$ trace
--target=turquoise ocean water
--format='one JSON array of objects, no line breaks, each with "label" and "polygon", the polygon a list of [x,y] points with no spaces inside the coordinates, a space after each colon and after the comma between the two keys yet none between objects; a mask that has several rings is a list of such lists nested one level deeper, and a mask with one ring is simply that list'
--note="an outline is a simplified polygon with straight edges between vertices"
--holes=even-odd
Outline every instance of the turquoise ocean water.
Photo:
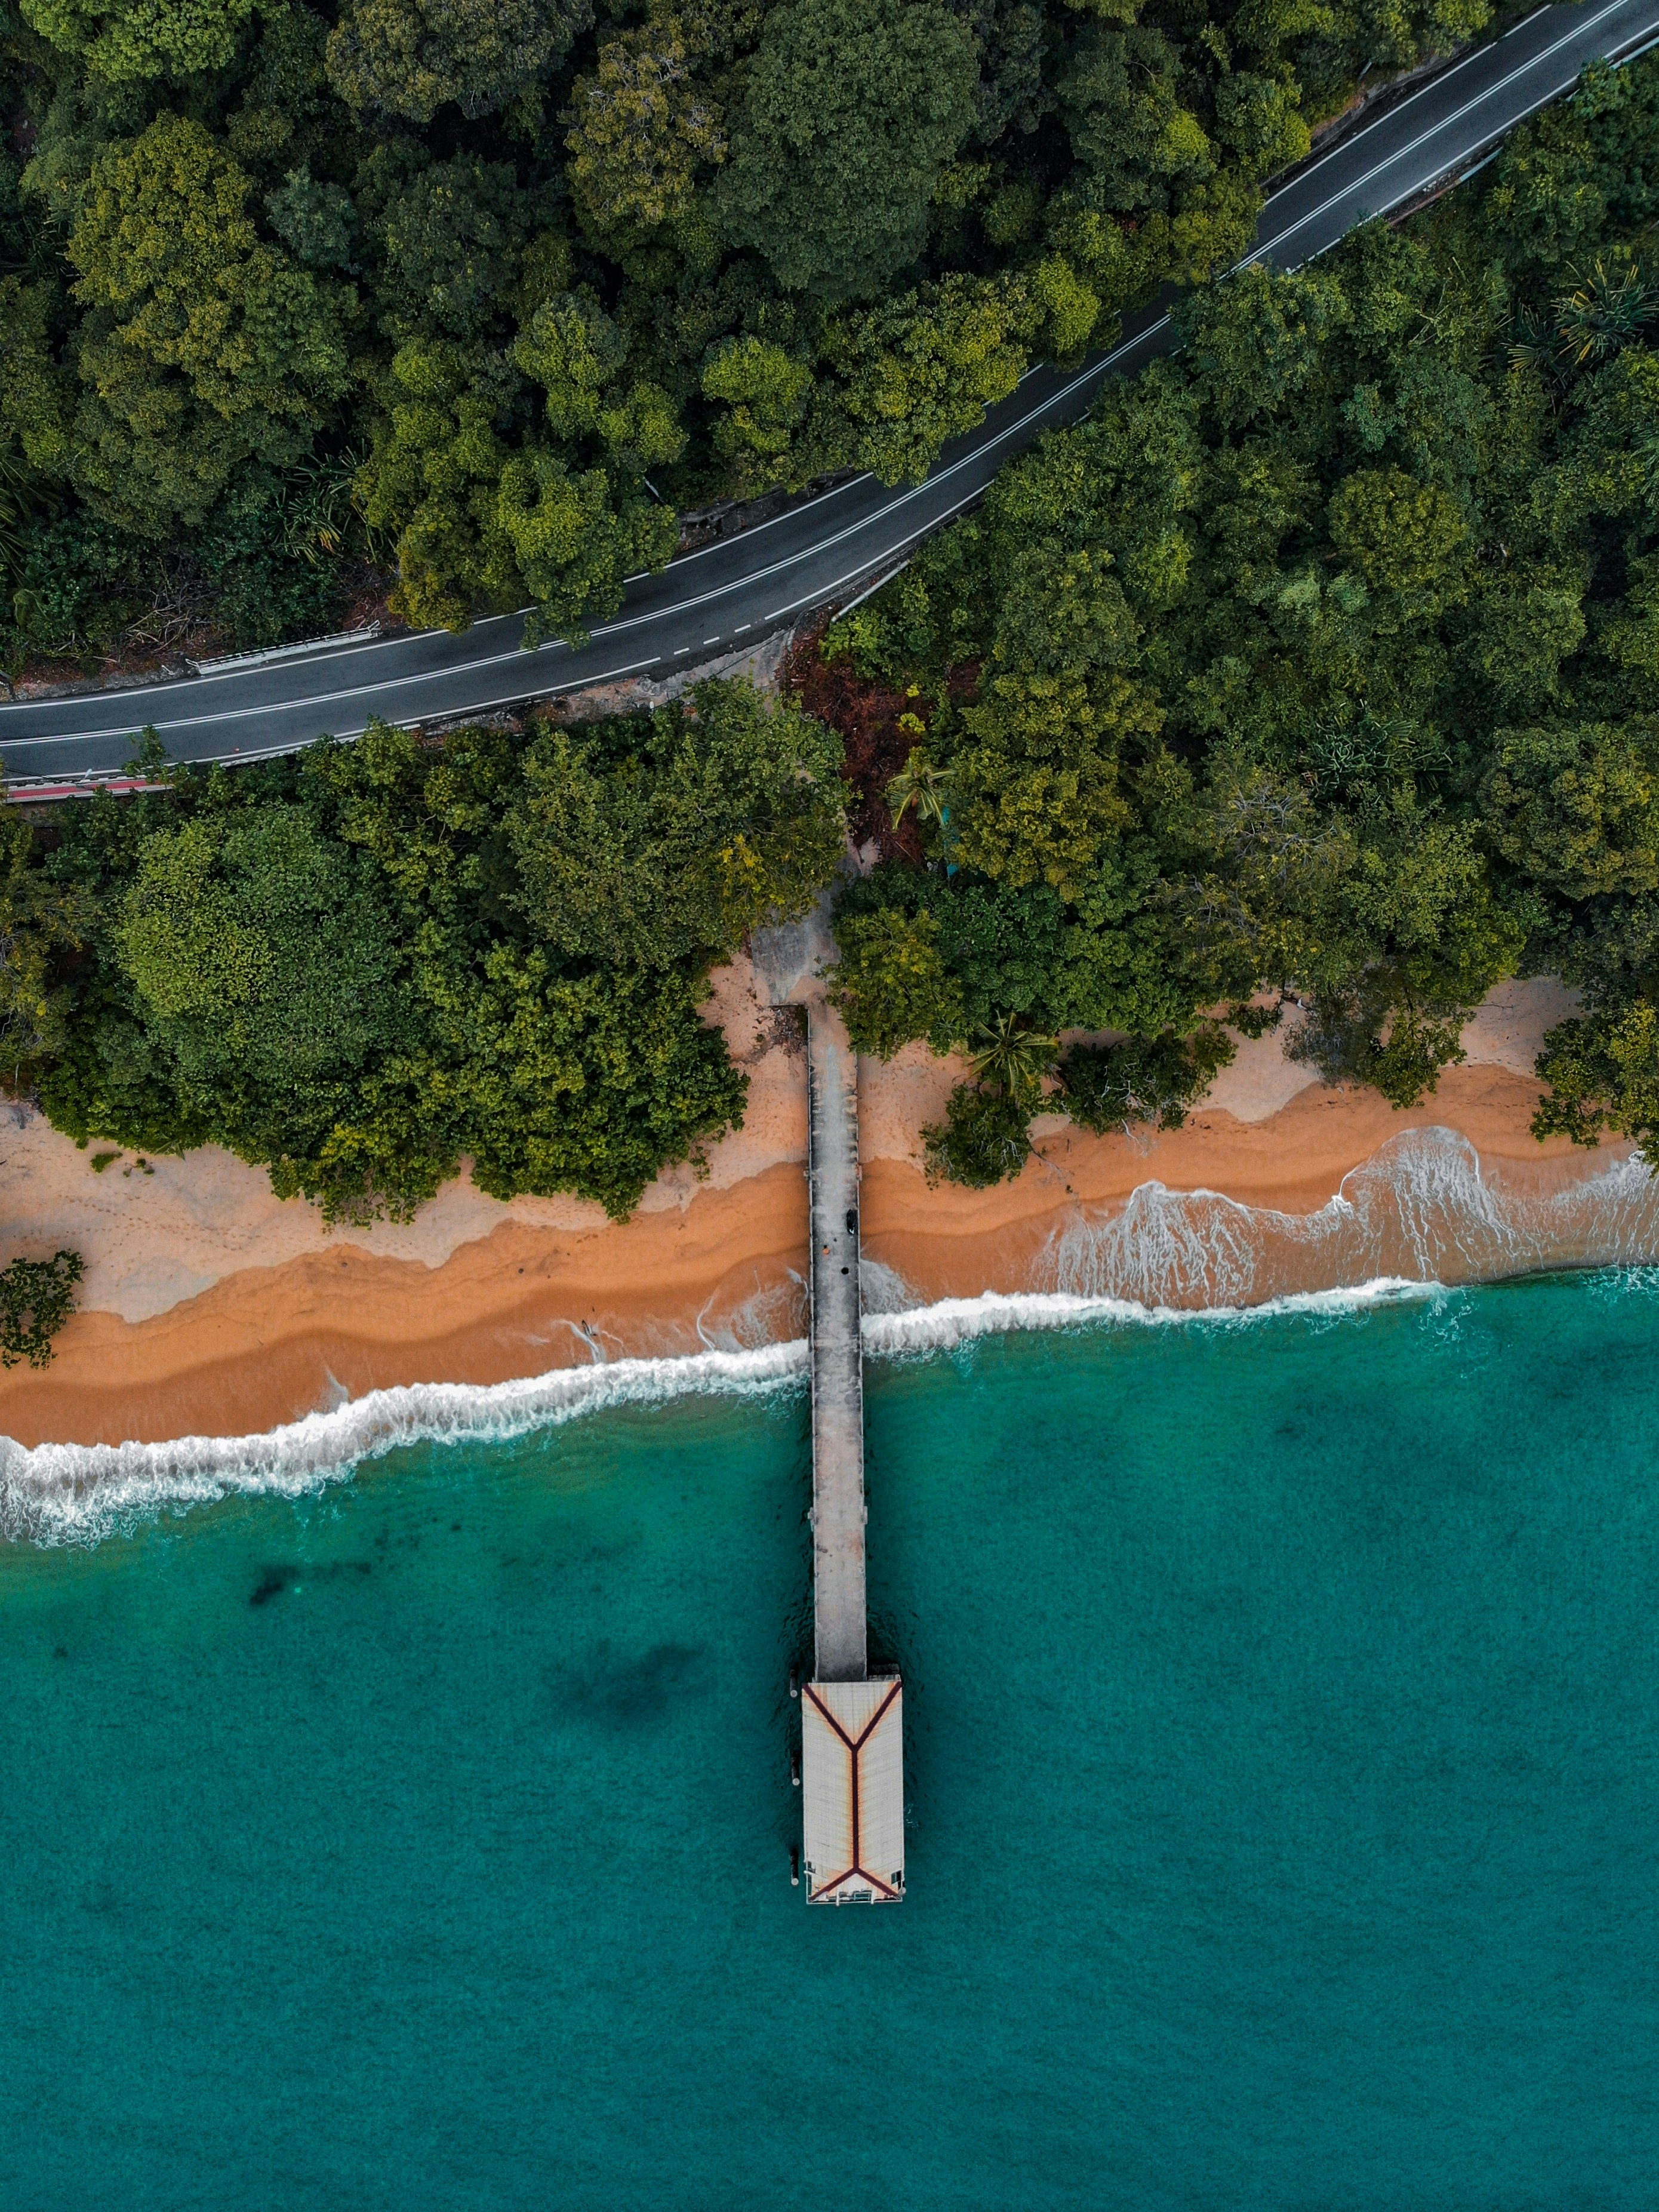
[{"label": "turquoise ocean water", "polygon": [[1551,1279],[1344,1310],[1003,1336],[872,1368],[869,1390],[872,1608],[878,1641],[907,1676],[909,1895],[896,1911],[810,1911],[790,1884],[789,1660],[808,1648],[805,1413],[800,1389],[606,1410],[512,1441],[402,1447],[312,1495],[228,1497],[82,1545],[0,1552],[0,2203],[10,2212],[473,2208],[899,2208],[1602,2212],[1653,2205],[1659,2167],[1659,1293],[1649,1275]]}]

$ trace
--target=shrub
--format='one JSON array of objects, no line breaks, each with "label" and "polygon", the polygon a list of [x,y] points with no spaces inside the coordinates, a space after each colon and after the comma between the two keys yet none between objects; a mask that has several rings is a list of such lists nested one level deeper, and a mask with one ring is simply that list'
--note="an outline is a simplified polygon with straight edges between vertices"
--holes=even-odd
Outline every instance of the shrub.
[{"label": "shrub", "polygon": [[1018,1175],[1031,1151],[1026,1105],[1006,1092],[964,1084],[957,1085],[947,1103],[945,1121],[923,1130],[927,1179],[932,1183],[945,1180],[972,1188],[985,1188]]},{"label": "shrub", "polygon": [[81,1254],[63,1249],[47,1261],[15,1260],[0,1273],[0,1366],[9,1369],[23,1360],[37,1369],[47,1365],[52,1355],[52,1340],[75,1310],[76,1288],[85,1271]]},{"label": "shrub", "polygon": [[1236,1046],[1218,1026],[1206,1024],[1183,1039],[1169,1030],[1154,1037],[1129,1037],[1114,1046],[1073,1046],[1060,1067],[1065,1106],[1072,1119],[1097,1133],[1140,1122],[1170,1130],[1182,1126],[1188,1109],[1235,1055]]}]

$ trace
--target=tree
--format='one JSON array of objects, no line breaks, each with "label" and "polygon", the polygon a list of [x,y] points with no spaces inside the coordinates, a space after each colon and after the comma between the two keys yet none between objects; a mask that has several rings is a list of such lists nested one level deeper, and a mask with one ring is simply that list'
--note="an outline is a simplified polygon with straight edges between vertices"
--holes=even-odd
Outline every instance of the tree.
[{"label": "tree", "polygon": [[589,0],[349,0],[327,43],[329,80],[346,104],[428,125],[443,106],[453,102],[471,120],[482,118],[528,92],[592,19]]},{"label": "tree", "polygon": [[1438,487],[1421,484],[1398,469],[1358,471],[1344,478],[1329,501],[1328,511],[1332,541],[1339,555],[1351,560],[1370,587],[1398,594],[1405,606],[1421,613],[1435,611],[1459,590],[1468,532],[1468,520],[1456,500]]},{"label": "tree", "polygon": [[1495,733],[1492,760],[1481,795],[1494,844],[1507,861],[1575,902],[1612,893],[1645,894],[1659,890],[1659,729],[1650,717],[1617,725],[1561,722]]},{"label": "tree", "polygon": [[471,963],[428,967],[434,1036],[430,1056],[410,1069],[411,1078],[431,1089],[466,1142],[477,1187],[499,1198],[571,1191],[602,1204],[612,1219],[625,1219],[663,1167],[702,1158],[706,1143],[740,1121],[748,1079],[732,1065],[720,1030],[697,1018],[700,979],[672,972],[559,975],[544,951],[497,942]]},{"label": "tree", "polygon": [[1215,85],[1217,142],[1236,155],[1243,172],[1253,179],[1267,179],[1303,161],[1312,143],[1308,127],[1299,112],[1301,89],[1286,66],[1270,75],[1237,70],[1223,72]]},{"label": "tree", "polygon": [[174,79],[223,68],[230,61],[240,27],[254,11],[255,0],[21,0],[24,18],[56,47],[81,59],[95,76],[114,84],[164,77]]},{"label": "tree", "polygon": [[1080,359],[1102,321],[1103,303],[1099,294],[1085,280],[1062,253],[1047,255],[1026,273],[1025,283],[1038,321],[1037,327],[1043,349],[1061,363]]},{"label": "tree", "polygon": [[1009,1010],[981,1029],[968,1055],[977,1081],[1029,1106],[1039,1096],[1042,1082],[1053,1067],[1058,1050],[1058,1038],[1031,1028]]},{"label": "tree", "polygon": [[1547,502],[1559,538],[1589,514],[1626,515],[1649,510],[1659,489],[1659,457],[1651,432],[1656,407],[1659,405],[1659,355],[1632,347],[1623,350],[1577,392],[1582,410],[1570,436],[1562,441],[1561,456],[1540,488],[1540,504]]},{"label": "tree", "polygon": [[22,465],[13,486],[15,493],[22,491],[28,479],[66,476],[71,458],[69,423],[73,402],[72,384],[55,360],[51,338],[56,289],[9,276],[0,278],[0,452]]},{"label": "tree", "polygon": [[783,286],[831,305],[872,296],[919,256],[925,240],[929,199],[935,180],[972,125],[977,73],[974,37],[959,16],[939,0],[782,0],[769,12],[732,134],[731,156],[716,188],[721,220],[732,241],[759,252]]},{"label": "tree", "polygon": [[4,838],[4,872],[0,877],[0,1062],[8,1087],[15,1092],[42,1065],[62,1053],[66,1041],[71,997],[58,970],[63,956],[80,950],[92,932],[92,901],[76,886],[55,884],[34,866],[34,833],[21,813],[12,808],[0,834]]},{"label": "tree", "polygon": [[520,273],[522,203],[513,169],[459,155],[421,169],[392,203],[381,222],[385,257],[381,286],[387,325],[394,336],[443,336],[465,340],[478,337],[508,301]]},{"label": "tree", "polygon": [[895,829],[900,825],[905,813],[914,805],[920,823],[933,823],[942,828],[947,820],[951,782],[949,771],[928,763],[920,748],[912,746],[903,768],[888,784],[885,793]]},{"label": "tree", "polygon": [[664,566],[673,552],[678,532],[673,514],[624,483],[619,488],[602,467],[574,471],[562,458],[532,446],[513,455],[501,469],[494,520],[536,605],[524,638],[527,647],[552,634],[580,640],[590,617],[608,617],[619,608],[625,579],[632,574]]},{"label": "tree", "polygon": [[1659,310],[1659,295],[1634,260],[1611,261],[1596,255],[1586,268],[1568,270],[1569,289],[1556,299],[1554,313],[1557,359],[1569,376],[1612,358],[1637,338]]},{"label": "tree", "polygon": [[941,1052],[963,1030],[963,1009],[960,985],[947,969],[940,949],[940,927],[936,917],[925,912],[912,916],[893,908],[838,917],[835,928],[838,958],[829,988],[830,1000],[843,1015],[854,1049],[887,1061],[910,1041],[923,1037]]},{"label": "tree", "polygon": [[161,1151],[215,1140],[266,1165],[278,1195],[307,1195],[332,1220],[408,1216],[467,1153],[479,1186],[499,1195],[572,1189],[623,1218],[664,1165],[691,1158],[741,1114],[746,1085],[717,1028],[699,1018],[708,969],[763,912],[803,910],[844,852],[833,738],[793,708],[769,707],[748,686],[711,684],[671,713],[586,729],[573,752],[559,733],[461,730],[434,748],[380,724],[361,740],[252,769],[181,773],[170,791],[124,806],[106,799],[75,813],[33,889],[85,893],[92,940],[72,974],[73,1014],[41,1095],[56,1127]]},{"label": "tree", "polygon": [[752,492],[794,481],[797,472],[793,458],[794,434],[805,416],[813,382],[811,368],[775,343],[751,336],[722,339],[711,349],[702,371],[701,386],[705,398],[720,404],[725,410],[716,419],[713,436],[714,449],[734,463],[743,489]]},{"label": "tree", "polygon": [[951,1091],[944,1121],[922,1130],[927,1176],[931,1184],[945,1179],[970,1188],[984,1188],[1017,1176],[1031,1153],[1028,1105],[1013,1093],[963,1083]]},{"label": "tree", "polygon": [[558,294],[540,305],[513,347],[513,358],[524,373],[544,386],[546,417],[555,436],[567,445],[595,444],[634,476],[680,456],[686,440],[668,394],[652,380],[625,375],[630,345],[629,334],[606,313],[590,292]]},{"label": "tree", "polygon": [[200,815],[148,839],[112,935],[117,957],[146,1016],[173,1048],[185,1085],[232,1085],[231,1117],[307,1121],[339,1075],[359,1069],[405,1024],[404,997],[392,923],[369,878],[296,806],[279,805]]},{"label": "tree", "polygon": [[1269,80],[1251,78],[1236,87],[1224,71],[1216,88],[1214,136],[1186,100],[1194,76],[1212,74],[1214,58],[1200,46],[1185,50],[1165,32],[1116,7],[1104,12],[1117,20],[1089,22],[1071,46],[1055,86],[1078,168],[1059,203],[1064,211],[1054,231],[1054,242],[1077,263],[1111,309],[1152,291],[1162,279],[1194,283],[1232,264],[1247,250],[1261,200],[1255,184],[1261,165],[1292,154],[1303,137],[1292,100]]},{"label": "tree", "polygon": [[1524,941],[1521,919],[1494,896],[1473,823],[1452,820],[1401,787],[1376,805],[1365,836],[1338,883],[1324,929],[1329,935],[1306,946],[1320,971],[1310,1021],[1291,1048],[1294,1056],[1316,1061],[1330,1080],[1356,1079],[1370,1084],[1398,1107],[1408,1107],[1435,1089],[1440,1068],[1464,1058],[1460,1036],[1467,1017],[1495,984],[1516,970]]},{"label": "tree", "polygon": [[373,730],[360,745],[323,750],[307,766],[341,837],[371,856],[402,898],[423,1039],[366,1085],[349,1140],[359,1158],[372,1160],[407,1119],[429,1121],[473,1158],[480,1186],[501,1194],[573,1188],[623,1216],[663,1164],[690,1157],[741,1112],[745,1087],[717,1029],[697,1017],[708,968],[763,910],[804,908],[842,853],[833,739],[793,708],[769,707],[749,686],[702,685],[687,706],[571,732],[542,729],[528,742],[493,732],[454,732],[437,758],[395,730]]},{"label": "tree", "polygon": [[1090,684],[1076,676],[1000,673],[992,676],[977,704],[962,711],[964,738],[951,766],[962,811],[956,858],[1014,886],[1044,880],[1068,898],[1076,896],[1106,843],[1127,826],[1131,812],[1119,790],[1117,746],[1127,735],[1155,735],[1162,718],[1151,699],[1121,676]]},{"label": "tree", "polygon": [[1324,347],[1350,320],[1349,306],[1339,278],[1327,270],[1314,268],[1281,276],[1257,264],[1187,294],[1176,311],[1194,376],[1195,391],[1222,430],[1233,431],[1277,410],[1303,391],[1319,370]]},{"label": "tree", "polygon": [[601,231],[631,223],[653,228],[684,216],[692,205],[696,168],[723,161],[726,149],[719,106],[694,82],[680,23],[672,18],[611,39],[600,45],[594,76],[578,79],[572,94],[571,129],[566,139],[572,188],[580,211]]},{"label": "tree", "polygon": [[118,641],[125,625],[143,607],[154,579],[150,547],[80,507],[61,514],[33,512],[32,501],[17,528],[11,580],[9,652],[58,653],[108,648]]},{"label": "tree", "polygon": [[1188,1109],[1235,1056],[1237,1047],[1220,1028],[1207,1023],[1184,1038],[1168,1030],[1154,1036],[1129,1036],[1111,1046],[1073,1045],[1060,1064],[1060,1088],[1066,1110],[1074,1121],[1098,1133],[1145,1123],[1165,1131],[1183,1127]]},{"label": "tree", "polygon": [[1648,997],[1609,1001],[1588,1016],[1572,1018],[1547,1032],[1536,1071],[1550,1089],[1532,1120],[1533,1133],[1540,1139],[1565,1133],[1577,1144],[1592,1146],[1608,1130],[1632,1138],[1649,1152],[1659,1134],[1659,1012]]},{"label": "tree", "polygon": [[885,483],[922,480],[948,440],[973,429],[983,421],[985,409],[1014,391],[1029,358],[1022,337],[1034,326],[1030,302],[1018,284],[955,276],[849,317],[826,333],[825,351],[843,381],[837,401],[853,425],[857,459]]},{"label": "tree", "polygon": [[357,476],[356,490],[369,527],[395,535],[399,580],[390,601],[393,613],[414,625],[465,629],[477,604],[507,607],[519,597],[522,586],[515,544],[499,514],[501,478],[509,452],[495,428],[506,402],[510,404],[517,382],[501,359],[449,343],[415,341],[400,347],[380,387],[382,410],[375,423],[370,455]]},{"label": "tree", "polygon": [[356,228],[356,210],[349,193],[339,185],[318,181],[311,176],[308,164],[289,171],[282,185],[265,195],[265,212],[273,229],[303,266],[325,270],[349,270],[352,264]]},{"label": "tree", "polygon": [[66,252],[80,275],[75,295],[91,309],[79,361],[85,391],[76,426],[76,475],[94,503],[127,526],[159,536],[173,519],[198,523],[222,494],[233,469],[251,457],[283,464],[297,457],[351,379],[335,307],[315,278],[258,238],[246,208],[251,181],[196,122],[163,115],[138,139],[113,145],[96,160]]},{"label": "tree", "polygon": [[[770,706],[748,684],[700,685],[689,713],[675,707],[600,738],[556,729],[541,735],[525,757],[523,795],[503,823],[523,886],[516,896],[528,921],[563,957],[653,969],[728,957],[746,931],[772,914],[787,920],[805,912],[845,850],[839,787],[840,744],[820,725],[790,705]],[[633,749],[617,750],[624,732],[636,740]]]}]

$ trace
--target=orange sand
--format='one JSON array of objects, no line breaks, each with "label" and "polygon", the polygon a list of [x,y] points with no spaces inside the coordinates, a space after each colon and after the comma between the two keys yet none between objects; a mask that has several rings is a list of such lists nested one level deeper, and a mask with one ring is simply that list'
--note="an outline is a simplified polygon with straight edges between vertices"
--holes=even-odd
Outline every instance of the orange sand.
[{"label": "orange sand", "polygon": [[916,1168],[897,1160],[873,1160],[863,1172],[863,1249],[868,1257],[894,1267],[923,1300],[1028,1287],[1055,1227],[1077,1209],[1122,1201],[1138,1187],[1156,1181],[1173,1191],[1212,1190],[1244,1205],[1299,1215],[1315,1212],[1336,1194],[1346,1176],[1403,1131],[1444,1127],[1469,1138],[1487,1176],[1496,1170],[1507,1188],[1542,1194],[1600,1171],[1631,1148],[1620,1145],[1589,1152],[1559,1138],[1540,1145],[1528,1127],[1540,1095],[1537,1082],[1501,1066],[1486,1065],[1449,1069],[1430,1103],[1412,1111],[1395,1111],[1375,1091],[1308,1086],[1268,1118],[1249,1121],[1215,1109],[1196,1112],[1179,1131],[1153,1136],[1097,1138],[1066,1123],[1040,1139],[1040,1152],[1016,1182],[981,1193],[945,1186],[929,1189]]},{"label": "orange sand", "polygon": [[[715,1180],[615,1227],[582,1207],[576,1224],[507,1217],[434,1264],[337,1241],[271,1267],[240,1266],[197,1294],[134,1322],[106,1310],[78,1314],[64,1332],[52,1367],[0,1376],[0,1428],[25,1443],[251,1433],[378,1387],[421,1381],[493,1382],[609,1353],[672,1352],[796,1332],[805,1240],[805,1183],[798,1158],[780,1158],[738,1180]],[[1486,1063],[1450,1070],[1427,1107],[1398,1115],[1374,1094],[1306,1086],[1262,1119],[1209,1107],[1179,1132],[1146,1140],[1040,1125],[1042,1153],[1013,1184],[983,1193],[928,1188],[911,1158],[867,1158],[863,1186],[864,1249],[924,1299],[1030,1285],[1053,1233],[1082,1207],[1105,1206],[1153,1179],[1176,1190],[1218,1189],[1246,1204],[1305,1214],[1323,1206],[1349,1172],[1404,1129],[1442,1126],[1462,1132],[1508,1186],[1542,1192],[1600,1170],[1609,1158],[1534,1140],[1528,1129],[1538,1085],[1508,1066]]]}]

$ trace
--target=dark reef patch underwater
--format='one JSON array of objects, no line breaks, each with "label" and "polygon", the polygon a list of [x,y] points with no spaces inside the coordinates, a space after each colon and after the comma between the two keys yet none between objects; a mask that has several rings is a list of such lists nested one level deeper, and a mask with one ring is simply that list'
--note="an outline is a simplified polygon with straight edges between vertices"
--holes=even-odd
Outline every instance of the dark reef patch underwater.
[{"label": "dark reef patch underwater", "polygon": [[896,1911],[810,1912],[789,1882],[788,1666],[807,1625],[805,1419],[799,1389],[606,1411],[512,1441],[409,1445],[308,1496],[233,1496],[83,1547],[9,1546],[2,1556],[0,2199],[15,2209],[509,2207],[708,2212],[812,2207],[1514,2212],[1649,2207],[1659,2159],[1659,1279],[1588,1275],[1250,1318],[1002,1336],[874,1368],[869,1394],[872,1607],[907,1680],[909,1894]]}]

